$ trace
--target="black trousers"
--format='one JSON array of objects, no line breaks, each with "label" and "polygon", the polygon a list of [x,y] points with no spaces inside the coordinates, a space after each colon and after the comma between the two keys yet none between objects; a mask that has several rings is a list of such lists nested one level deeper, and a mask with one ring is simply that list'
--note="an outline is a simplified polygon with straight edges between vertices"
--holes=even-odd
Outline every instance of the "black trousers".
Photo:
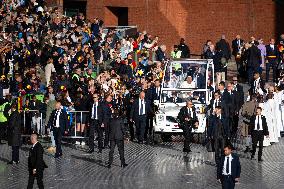
[{"label": "black trousers", "polygon": [[236,137],[238,129],[238,125],[239,117],[238,115],[234,115],[232,118],[232,133],[231,134],[232,138]]},{"label": "black trousers", "polygon": [[130,135],[130,139],[132,142],[135,138],[135,131],[133,122],[131,122],[128,118],[128,124]]},{"label": "black trousers", "polygon": [[142,116],[138,116],[137,120],[135,120],[136,134],[138,138],[139,143],[140,142],[143,142],[145,133],[146,123],[147,119],[146,115],[140,115]]},{"label": "black trousers", "polygon": [[98,146],[99,150],[103,149],[104,146],[106,148],[109,144],[109,123],[105,123],[103,128],[102,126],[101,128],[101,125],[99,125],[97,126],[98,138]]},{"label": "black trousers", "polygon": [[264,135],[263,131],[255,131],[257,130],[253,131],[252,136],[252,155],[254,156],[256,152],[256,148],[259,141],[259,148],[258,155],[258,159],[261,159],[262,156],[263,146]]},{"label": "black trousers", "polygon": [[94,150],[94,139],[96,129],[98,132],[97,126],[98,128],[99,124],[98,120],[91,120],[90,124],[89,137],[89,148],[92,150]]},{"label": "black trousers", "polygon": [[235,187],[235,182],[231,175],[227,176],[223,175],[221,181],[222,185],[222,189],[234,189]]},{"label": "black trousers", "polygon": [[102,150],[104,146],[103,145],[103,139],[104,127],[103,129],[100,125],[97,127],[98,139],[98,149],[101,150]]},{"label": "black trousers", "polygon": [[54,137],[56,148],[56,154],[54,155],[61,155],[62,153],[61,145],[62,135],[60,126],[59,128],[54,127],[53,130]]},{"label": "black trousers", "polygon": [[17,162],[19,161],[19,146],[12,146],[12,161]]},{"label": "black trousers", "polygon": [[220,159],[223,154],[223,152],[225,144],[225,139],[222,137],[216,137],[218,138],[214,138],[214,142],[215,156],[215,161],[218,166]]},{"label": "black trousers", "polygon": [[192,128],[185,125],[184,128],[183,132],[184,138],[184,143],[183,152],[190,152],[190,147],[192,132],[191,134]]},{"label": "black trousers", "polygon": [[110,143],[109,161],[109,164],[112,164],[113,160],[113,156],[115,147],[117,144],[119,153],[120,156],[121,164],[125,164],[124,151],[124,141],[122,140],[111,140]]},{"label": "black trousers", "polygon": [[27,189],[33,189],[34,180],[36,179],[37,180],[37,184],[39,189],[44,189],[43,180],[42,181],[43,177],[43,170],[37,170],[36,174],[34,175],[33,176],[32,171],[28,171],[31,173],[29,173],[29,177]]},{"label": "black trousers", "polygon": [[111,123],[107,122],[108,123],[104,124],[103,130],[104,134],[104,138],[105,136],[104,141],[104,147],[106,148],[109,144],[109,124]]},{"label": "black trousers", "polygon": [[148,116],[146,122],[146,126],[145,130],[144,139],[147,140],[148,136],[151,136],[152,135],[153,125],[153,117],[152,116]]},{"label": "black trousers", "polygon": [[6,136],[7,126],[7,122],[0,122],[0,143],[2,139],[3,140],[4,140]]},{"label": "black trousers", "polygon": [[270,69],[272,66],[273,72],[273,82],[277,81],[276,80],[276,74],[277,68],[278,62],[277,64],[277,59],[275,58],[276,59],[272,59],[268,60],[268,63],[266,65],[266,81],[270,80],[269,79],[269,75]]}]

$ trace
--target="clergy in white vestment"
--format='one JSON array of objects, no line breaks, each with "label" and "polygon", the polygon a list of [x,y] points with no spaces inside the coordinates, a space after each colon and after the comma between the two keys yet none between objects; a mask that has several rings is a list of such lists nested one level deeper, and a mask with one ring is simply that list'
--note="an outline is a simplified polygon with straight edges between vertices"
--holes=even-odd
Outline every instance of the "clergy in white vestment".
[{"label": "clergy in white vestment", "polygon": [[273,99],[273,94],[268,94],[267,96],[267,100],[264,104],[264,109],[265,115],[267,122],[267,124],[269,132],[269,137],[270,143],[274,143],[279,142],[279,139],[278,139],[280,132],[277,126],[276,110],[276,106],[275,99]]},{"label": "clergy in white vestment", "polygon": [[275,108],[276,115],[275,115],[277,123],[278,130],[280,131],[278,137],[280,137],[280,132],[283,131],[283,116],[282,116],[284,111],[283,107],[283,103],[282,102],[284,99],[284,97],[283,90],[279,90],[278,86],[277,88],[276,86],[276,91],[274,95],[274,97],[276,105],[276,110]]}]

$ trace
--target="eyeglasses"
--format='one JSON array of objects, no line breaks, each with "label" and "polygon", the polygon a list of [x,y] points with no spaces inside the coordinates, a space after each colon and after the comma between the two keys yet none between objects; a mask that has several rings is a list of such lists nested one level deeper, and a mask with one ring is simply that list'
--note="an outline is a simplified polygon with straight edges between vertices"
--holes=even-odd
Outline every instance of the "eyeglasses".
[{"label": "eyeglasses", "polygon": [[95,98],[99,98],[96,96],[92,97]]}]

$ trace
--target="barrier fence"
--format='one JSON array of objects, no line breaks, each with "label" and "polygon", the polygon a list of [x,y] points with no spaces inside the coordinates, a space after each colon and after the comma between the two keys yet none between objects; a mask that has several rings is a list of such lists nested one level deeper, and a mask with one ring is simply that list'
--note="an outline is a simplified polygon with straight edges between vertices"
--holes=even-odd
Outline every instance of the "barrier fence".
[{"label": "barrier fence", "polygon": [[[40,136],[44,136],[47,134],[51,134],[47,132],[50,128],[47,127],[48,120],[46,120],[46,114],[41,113],[39,110],[20,110],[22,127],[22,136],[25,137],[29,136],[32,132],[33,131],[37,132]],[[62,137],[67,138],[86,138],[85,135],[86,135],[88,123],[89,123],[88,116],[89,111],[78,111],[73,110],[69,111],[66,111],[68,118],[68,128],[67,128],[69,131],[68,135],[65,135]],[[83,124],[85,124],[85,129],[81,132],[85,134],[83,136],[77,135],[77,127],[80,126],[82,127]]]}]

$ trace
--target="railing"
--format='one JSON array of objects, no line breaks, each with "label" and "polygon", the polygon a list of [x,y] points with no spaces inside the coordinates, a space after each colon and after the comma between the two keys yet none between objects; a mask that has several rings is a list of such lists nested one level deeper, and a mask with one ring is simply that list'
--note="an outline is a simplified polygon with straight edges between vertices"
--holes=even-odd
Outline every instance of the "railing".
[{"label": "railing", "polygon": [[[48,129],[46,124],[44,122],[47,120],[43,119],[43,114],[38,110],[21,110],[19,111],[22,116],[22,136],[25,137],[29,136],[31,133],[28,132],[34,131],[36,132],[41,136],[43,136],[47,134],[45,131]],[[87,138],[83,136],[78,136],[76,132],[77,128],[77,124],[80,123],[81,125],[84,124],[86,125],[84,131],[81,131],[85,133],[86,133],[86,129],[89,122],[88,118],[88,114],[83,116],[86,116],[85,123],[83,123],[83,118],[82,120],[83,114],[87,114],[90,112],[88,111],[76,111],[72,110],[70,111],[66,111],[66,112],[68,116],[68,125],[69,135],[67,136],[62,136],[65,138]],[[39,115],[27,115],[27,113],[36,113]],[[30,123],[30,126],[26,125]],[[28,119],[28,116],[30,120],[26,120]],[[78,117],[80,121],[78,122]],[[79,113],[79,118],[78,116]],[[31,122],[26,122],[29,121]]]},{"label": "railing", "polygon": [[[78,124],[77,116],[79,112],[80,116],[80,123],[82,127],[83,121],[83,113],[88,114],[90,112],[88,111],[80,111],[70,110],[72,111],[67,111],[67,114],[69,118],[68,117],[69,123],[69,133],[72,133],[73,129],[73,122],[74,124],[74,133],[73,137],[72,134],[68,136],[64,136],[62,137],[69,138],[87,138],[83,136],[77,136],[77,122]],[[86,117],[86,123],[83,124],[87,125],[88,124],[88,120]],[[86,128],[82,132],[86,133],[84,132],[86,132]],[[74,118],[74,123],[73,120],[73,116]],[[89,115],[85,115],[87,116]]]},{"label": "railing", "polygon": [[[32,129],[36,130],[39,135],[43,135],[44,134],[43,119],[42,113],[39,112],[39,110],[21,110],[20,112],[24,113],[23,114],[23,123],[24,129],[27,129],[26,122],[26,113],[30,113],[28,112],[34,113],[32,112],[37,113],[41,114],[40,115],[39,117],[35,116],[32,116],[31,123],[31,129]],[[38,122],[39,121],[39,126],[37,123],[38,123]],[[26,136],[25,134],[22,136]],[[37,118],[39,118],[39,120],[38,120]],[[38,125],[39,127],[39,128],[37,127]],[[34,121],[33,119],[34,117]],[[34,123],[35,121],[35,125]]]}]

